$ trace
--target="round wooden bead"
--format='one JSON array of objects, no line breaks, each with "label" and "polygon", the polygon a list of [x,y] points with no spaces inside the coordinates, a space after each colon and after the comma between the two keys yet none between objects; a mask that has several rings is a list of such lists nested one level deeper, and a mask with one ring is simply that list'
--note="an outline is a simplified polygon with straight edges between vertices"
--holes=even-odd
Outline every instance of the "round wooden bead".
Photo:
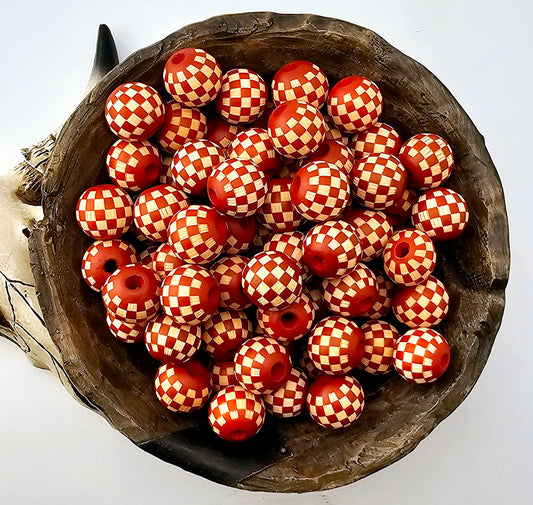
[{"label": "round wooden bead", "polygon": [[308,270],[303,261],[304,243],[305,235],[299,231],[286,231],[288,232],[277,233],[271,236],[270,240],[264,244],[263,251],[271,251],[284,254],[289,258],[294,261],[301,270],[302,278],[308,278],[307,274]]},{"label": "round wooden bead", "polygon": [[161,286],[161,307],[166,314],[172,317],[180,324],[196,325],[204,322],[210,318],[217,309],[219,300],[219,289],[217,283],[208,270],[198,265],[184,265],[173,270],[164,280]]},{"label": "round wooden bead", "polygon": [[412,207],[418,197],[416,190],[406,187],[401,197],[397,200],[395,204],[385,209],[384,213],[386,214],[391,225],[395,227],[408,223],[411,216]]},{"label": "round wooden bead", "polygon": [[436,252],[435,247],[428,235],[423,232],[413,229],[407,229],[398,232],[389,240],[383,254],[384,268],[386,273],[392,281],[399,285],[410,286],[422,283],[430,276],[434,269],[436,264]]},{"label": "round wooden bead", "polygon": [[128,82],[117,87],[108,97],[105,106],[105,119],[112,132],[120,138],[128,140],[145,140],[152,136],[162,124],[165,118],[166,109],[162,99],[158,92],[150,86],[139,82]]},{"label": "round wooden bead", "polygon": [[354,135],[348,145],[354,152],[355,159],[359,160],[364,157],[371,154],[380,154],[382,153],[397,156],[402,144],[400,136],[393,127],[385,123],[377,122],[367,130]]},{"label": "round wooden bead", "polygon": [[284,254],[272,251],[266,251],[254,255],[243,269],[242,278],[242,288],[244,293],[256,306],[267,309],[276,309],[280,310],[287,307],[300,296],[302,289],[302,279],[301,272],[294,261]]},{"label": "round wooden bead", "polygon": [[382,375],[390,372],[393,368],[395,342],[400,336],[395,327],[384,321],[377,320],[364,323],[360,328],[363,333],[364,339],[364,352],[363,357],[358,367],[362,370],[373,375]]},{"label": "round wooden bead", "polygon": [[113,336],[124,343],[138,343],[143,342],[145,329],[147,322],[146,320],[134,323],[127,323],[115,317],[113,314],[106,310],[106,323]]},{"label": "round wooden bead", "polygon": [[302,165],[307,163],[321,161],[331,163],[335,165],[346,173],[347,177],[351,172],[355,162],[352,152],[347,146],[340,141],[326,139],[314,153],[301,161]]},{"label": "round wooden bead", "polygon": [[106,165],[108,174],[114,183],[127,190],[136,192],[147,188],[158,181],[162,168],[162,164],[160,154],[156,147],[146,140],[130,140],[118,139],[111,147],[108,152],[106,159]]},{"label": "round wooden bead", "polygon": [[174,269],[184,264],[176,255],[172,246],[165,242],[159,246],[153,254],[152,269],[158,276],[162,280]]},{"label": "round wooden bead", "polygon": [[167,240],[167,230],[173,216],[180,210],[187,208],[188,204],[188,199],[182,192],[170,185],[159,185],[147,189],[140,193],[135,202],[133,210],[134,218],[134,223],[139,232],[150,240],[159,242]]},{"label": "round wooden bead", "polygon": [[165,407],[174,412],[187,413],[193,412],[199,409],[208,402],[212,390],[211,381],[211,375],[208,369],[202,364],[195,360],[191,360],[185,363],[179,364],[165,363],[158,369],[155,380],[155,390],[157,398]]},{"label": "round wooden bead", "polygon": [[467,204],[463,197],[453,190],[446,188],[435,188],[422,193],[413,205],[411,212],[411,217],[413,224],[417,229],[426,233],[433,241],[442,241],[455,238],[462,234],[468,223],[469,219],[469,212]]},{"label": "round wooden bead", "polygon": [[245,217],[234,217],[221,213],[221,215],[225,221],[228,232],[227,238],[224,247],[224,253],[233,255],[247,251],[251,246],[258,232],[258,224],[256,219],[253,215]]},{"label": "round wooden bead", "polygon": [[324,302],[322,295],[321,283],[313,283],[310,285],[306,284],[303,288],[303,292],[309,297],[314,309],[315,313],[315,322],[319,321],[330,314],[329,310]]},{"label": "round wooden bead", "polygon": [[263,396],[266,411],[277,417],[284,418],[291,418],[295,417],[303,412],[305,408],[307,395],[308,381],[306,376],[303,372],[296,368],[292,368],[286,383],[276,390]]},{"label": "round wooden bead", "polygon": [[141,264],[133,264],[118,268],[109,277],[102,289],[103,302],[107,310],[116,318],[129,323],[135,323],[148,320],[156,316],[160,308],[159,298],[160,290],[160,281],[153,271]]},{"label": "round wooden bead", "polygon": [[208,320],[204,322],[203,329],[201,336],[204,350],[212,357],[216,359],[230,359],[235,353],[236,349],[242,345],[247,339],[252,337],[253,327],[246,314],[242,311],[226,311],[222,310],[213,314]]},{"label": "round wooden bead", "polygon": [[223,250],[227,237],[227,230],[225,221],[214,208],[204,205],[191,205],[175,213],[170,222],[168,228],[168,240],[179,259],[187,263],[205,264],[214,260]]},{"label": "round wooden bead", "polygon": [[215,104],[218,112],[220,116],[231,124],[250,123],[259,118],[265,110],[267,104],[268,94],[265,82],[259,74],[251,70],[242,68],[237,68],[229,71],[223,75],[221,90],[217,97]]},{"label": "round wooden bead", "polygon": [[350,177],[351,181],[352,193],[359,204],[373,210],[383,210],[394,205],[402,195],[407,184],[408,177],[405,169],[396,157],[388,154],[378,154],[376,155],[369,155],[363,158],[356,163]]},{"label": "round wooden bead", "polygon": [[350,196],[350,189],[347,175],[334,164],[319,161],[306,164],[296,173],[291,185],[291,197],[293,204],[298,212],[307,219],[318,222],[326,221],[340,215],[348,203]]},{"label": "round wooden bead", "polygon": [[232,124],[218,117],[207,120],[207,133],[205,138],[221,146],[224,150],[228,148],[231,143],[238,133],[243,130],[241,126]]},{"label": "round wooden bead", "polygon": [[300,356],[298,360],[298,366],[305,374],[311,380],[323,375],[323,372],[318,368],[316,366],[310,356],[309,351],[306,344],[302,351]]},{"label": "round wooden bead", "polygon": [[328,309],[335,314],[348,317],[359,317],[370,309],[376,301],[378,296],[376,279],[372,271],[363,264],[359,264],[350,272],[342,277],[330,279],[324,279],[322,282],[323,298]]},{"label": "round wooden bead", "polygon": [[305,238],[303,260],[314,274],[322,278],[330,278],[341,277],[354,269],[361,259],[361,248],[356,229],[349,223],[342,221],[328,221],[313,227],[307,234]]},{"label": "round wooden bead", "polygon": [[350,139],[349,135],[339,130],[331,117],[327,114],[323,114],[325,125],[325,140],[333,140],[342,142],[344,145],[348,145]]},{"label": "round wooden bead", "polygon": [[173,101],[166,103],[166,109],[165,120],[156,135],[156,139],[162,149],[170,154],[174,155],[176,151],[186,143],[192,141],[201,139],[206,135],[207,129],[207,121],[205,115],[198,109],[185,107]]},{"label": "round wooden bead", "polygon": [[349,76],[338,82],[330,91],[327,102],[327,109],[329,114],[341,132],[360,132],[368,129],[377,122],[382,110],[383,100],[381,93],[377,85],[369,79],[362,76]]},{"label": "round wooden bead", "polygon": [[233,359],[229,360],[219,360],[215,359],[210,362],[209,367],[211,374],[213,391],[217,392],[229,386],[239,385],[235,375],[235,365]]},{"label": "round wooden bead", "polygon": [[376,279],[378,295],[373,305],[365,312],[360,316],[372,319],[380,319],[389,313],[392,303],[392,297],[395,289],[395,285],[387,276],[383,271],[374,269],[374,274]]},{"label": "round wooden bead", "polygon": [[309,386],[306,401],[307,408],[312,419],[320,425],[326,428],[333,429],[338,429],[350,426],[362,413],[364,406],[364,394],[360,384],[357,380],[350,376],[342,375],[337,376],[323,375],[314,380]]},{"label": "round wooden bead", "polygon": [[83,255],[81,272],[84,279],[88,286],[95,291],[100,292],[107,279],[116,269],[129,264],[137,263],[139,259],[133,246],[124,240],[118,239],[110,239],[112,240],[96,241],[91,244]]},{"label": "round wooden bead", "polygon": [[415,328],[409,330],[396,341],[394,352],[394,366],[396,370],[403,378],[409,382],[420,384],[432,382],[441,377],[449,366],[450,358],[450,349],[448,343],[441,334],[430,328]]},{"label": "round wooden bead", "polygon": [[276,390],[286,382],[290,374],[292,367],[289,353],[283,345],[273,339],[265,337],[253,337],[244,342],[238,349],[234,357],[235,367],[235,374],[238,381],[243,387],[256,394],[265,394]]},{"label": "round wooden bead", "polygon": [[222,69],[214,57],[203,49],[195,48],[183,48],[173,54],[164,65],[163,78],[166,90],[179,103],[189,107],[201,107],[215,99],[222,85]]},{"label": "round wooden bead", "polygon": [[106,184],[89,187],[79,198],[76,208],[76,218],[79,226],[87,235],[94,239],[106,240],[120,237],[127,232],[133,222],[133,201],[123,188],[111,184]]},{"label": "round wooden bead", "polygon": [[258,223],[258,229],[257,234],[255,238],[252,243],[252,247],[250,249],[251,252],[254,253],[262,252],[265,245],[273,236],[275,233],[271,230],[267,228],[261,223]]},{"label": "round wooden bead", "polygon": [[219,286],[220,296],[219,307],[229,310],[243,310],[253,305],[252,302],[245,296],[242,290],[242,273],[249,260],[243,256],[233,255],[220,258],[213,263],[210,268],[210,272],[217,282]]},{"label": "round wooden bead", "polygon": [[201,195],[205,192],[207,184],[207,180],[213,169],[226,159],[222,147],[207,139],[194,140],[186,143],[177,150],[172,159],[171,172],[174,183],[173,185],[186,193],[197,196]]},{"label": "round wooden bead", "polygon": [[414,188],[425,190],[437,187],[449,178],[454,168],[454,160],[452,151],[450,145],[441,137],[435,134],[427,133],[422,133],[409,138],[401,147],[398,156],[404,166],[409,174],[409,185]]},{"label": "round wooden bead", "polygon": [[154,266],[154,259],[156,254],[159,247],[159,243],[150,243],[139,255],[139,263],[145,266],[151,270],[155,273]]},{"label": "round wooden bead", "polygon": [[159,178],[159,183],[167,185],[175,185],[172,177],[171,166],[173,157],[165,154],[162,158],[162,167]]},{"label": "round wooden bead", "polygon": [[447,314],[449,306],[449,295],[443,283],[438,279],[430,275],[425,282],[414,286],[404,287],[400,287],[396,290],[392,299],[392,309],[397,319],[404,324],[412,328],[421,327],[431,327],[440,323]]},{"label": "round wooden bead", "polygon": [[266,196],[266,177],[264,172],[260,171],[254,163],[248,160],[228,159],[213,169],[207,183],[207,190],[210,201],[220,212],[236,217],[246,217],[252,215],[262,206]]},{"label": "round wooden bead", "polygon": [[281,158],[275,149],[266,130],[261,128],[249,128],[238,133],[226,150],[228,158],[233,158],[252,161],[256,165],[258,169],[271,175],[278,173],[282,165]]},{"label": "round wooden bead", "polygon": [[357,366],[361,361],[364,351],[364,342],[362,330],[352,321],[344,317],[334,316],[328,316],[320,321],[310,332],[307,347],[310,358],[318,369],[323,373],[333,375],[346,374]]},{"label": "round wooden bead", "polygon": [[224,440],[232,442],[237,442],[246,440],[254,436],[262,428],[265,418],[265,409],[263,401],[260,396],[256,395],[239,385],[231,385],[219,391],[210,402],[208,413],[208,418],[210,426],[217,435]]},{"label": "round wooden bead", "polygon": [[291,158],[304,158],[317,150],[324,140],[325,132],[324,118],[318,109],[307,103],[295,100],[291,100],[283,103],[277,107],[272,113],[268,121],[268,134],[276,150],[282,155]]}]

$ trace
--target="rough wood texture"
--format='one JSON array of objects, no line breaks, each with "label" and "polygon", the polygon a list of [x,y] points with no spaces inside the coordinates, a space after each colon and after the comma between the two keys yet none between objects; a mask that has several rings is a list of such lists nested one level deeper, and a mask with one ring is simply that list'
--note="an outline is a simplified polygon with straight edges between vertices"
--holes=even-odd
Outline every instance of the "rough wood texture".
[{"label": "rough wood texture", "polygon": [[[373,32],[345,22],[313,16],[258,13],[217,17],[182,29],[160,42],[134,54],[99,83],[74,113],[61,132],[43,181],[44,220],[32,234],[30,251],[43,314],[55,345],[60,349],[67,374],[79,395],[133,442],[163,458],[219,482],[253,490],[301,492],[336,487],[364,477],[404,456],[462,401],[476,382],[485,364],[501,320],[509,265],[508,226],[501,184],[479,132],[445,87],[424,67],[396,50]],[[415,387],[395,376],[378,382],[366,381],[367,403],[363,415],[353,427],[340,431],[326,431],[305,418],[297,422],[268,422],[268,433],[275,438],[274,450],[258,458],[253,456],[264,448],[260,439],[240,447],[211,440],[205,421],[205,412],[195,416],[175,416],[159,405],[151,388],[155,365],[140,348],[123,345],[108,336],[99,297],[85,286],[79,272],[81,257],[90,240],[76,226],[74,211],[77,198],[86,187],[105,181],[104,156],[114,139],[103,120],[104,99],[118,84],[130,80],[144,81],[163,91],[161,73],[165,61],[178,47],[199,46],[214,54],[225,70],[238,66],[255,69],[268,81],[279,66],[293,59],[310,59],[326,71],[332,83],[349,74],[364,74],[377,82],[385,98],[384,120],[396,126],[404,137],[427,130],[444,136],[453,146],[458,167],[448,185],[463,194],[471,209],[471,224],[459,240],[439,246],[441,276],[450,290],[452,300],[450,313],[441,329],[451,345],[452,362],[445,376],[433,385]],[[241,469],[233,469],[235,458],[244,462]]]}]

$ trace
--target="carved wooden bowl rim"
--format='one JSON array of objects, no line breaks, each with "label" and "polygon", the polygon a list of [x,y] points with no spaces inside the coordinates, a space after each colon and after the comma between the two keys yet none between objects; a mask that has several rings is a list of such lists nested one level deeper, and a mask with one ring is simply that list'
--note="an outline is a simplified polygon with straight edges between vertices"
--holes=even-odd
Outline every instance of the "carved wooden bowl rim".
[{"label": "carved wooden bowl rim", "polygon": [[[464,400],[478,378],[487,359],[502,317],[509,266],[508,226],[504,198],[499,178],[478,131],[445,87],[426,68],[393,48],[374,32],[343,21],[311,15],[286,15],[263,12],[220,16],[182,28],[161,41],[135,53],[106,76],[84,100],[64,126],[48,164],[43,183],[44,220],[33,230],[30,242],[31,259],[45,321],[61,359],[67,379],[78,398],[101,415],[137,445],[159,457],[212,480],[244,489],[283,492],[300,492],[332,488],[355,481],[395,461],[407,454]],[[270,419],[261,434],[243,445],[223,443],[209,433],[205,412],[190,416],[174,415],[159,405],[151,388],[156,364],[147,359],[141,349],[114,341],[107,332],[99,297],[85,286],[79,273],[82,254],[90,242],[75,224],[74,211],[77,198],[86,187],[105,181],[105,151],[115,140],[103,121],[105,97],[118,85],[128,80],[140,80],[163,90],[161,76],[163,63],[178,47],[201,46],[216,55],[225,70],[235,66],[249,66],[269,79],[280,65],[292,59],[308,59],[320,65],[334,81],[356,72],[376,80],[386,100],[383,120],[396,126],[404,137],[427,130],[447,137],[455,151],[457,169],[447,186],[458,189],[469,203],[472,216],[467,232],[452,244],[439,244],[439,275],[449,287],[452,300],[449,316],[441,329],[450,342],[453,362],[445,376],[434,384],[416,387],[393,375],[386,381],[369,382],[364,414],[351,428],[335,431],[324,430],[305,418],[295,423]]]}]

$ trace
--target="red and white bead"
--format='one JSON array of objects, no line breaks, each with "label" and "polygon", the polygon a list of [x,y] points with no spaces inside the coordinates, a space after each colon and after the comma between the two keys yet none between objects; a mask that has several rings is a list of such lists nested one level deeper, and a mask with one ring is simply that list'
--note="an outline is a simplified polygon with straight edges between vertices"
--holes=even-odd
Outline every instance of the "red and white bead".
[{"label": "red and white bead", "polygon": [[237,348],[241,346],[247,339],[252,337],[253,327],[246,314],[242,311],[223,311],[216,312],[204,323],[201,338],[203,342],[203,348],[210,356],[216,359],[230,359],[234,354]]},{"label": "red and white bead", "polygon": [[406,187],[401,197],[397,200],[395,204],[389,207],[384,211],[388,218],[391,225],[394,226],[399,226],[408,223],[410,219],[412,207],[418,197],[416,190]]},{"label": "red and white bead", "polygon": [[253,305],[252,302],[245,296],[242,290],[242,273],[249,260],[243,256],[233,255],[223,257],[215,261],[210,268],[210,272],[217,282],[219,286],[220,296],[219,307],[229,310],[243,310]]},{"label": "red and white bead", "polygon": [[263,396],[266,411],[277,417],[284,418],[291,418],[295,417],[303,412],[305,408],[307,395],[308,381],[306,376],[303,372],[296,368],[292,368],[290,375],[285,384],[276,390]]},{"label": "red and white bead", "polygon": [[315,322],[319,321],[330,314],[329,310],[326,306],[322,297],[321,282],[317,283],[313,283],[310,285],[304,285],[303,292],[309,297],[315,311]]},{"label": "red and white bead", "polygon": [[362,316],[373,320],[382,318],[389,313],[392,303],[392,297],[395,289],[395,285],[382,270],[374,270],[374,274],[376,279],[378,294],[375,302],[369,310],[363,313]]},{"label": "red and white bead", "polygon": [[159,246],[153,255],[152,265],[152,269],[159,277],[162,280],[173,270],[178,267],[183,265],[183,263],[176,255],[173,248],[169,243],[165,242]]},{"label": "red and white bead", "polygon": [[113,336],[124,343],[138,343],[143,342],[145,329],[148,321],[142,321],[135,323],[127,323],[117,318],[110,312],[106,310],[106,323]]},{"label": "red and white bead", "polygon": [[208,367],[211,373],[213,391],[217,392],[229,386],[239,385],[235,375],[235,364],[233,360],[219,360],[215,359],[210,362],[209,367]]},{"label": "red and white bead", "polygon": [[327,114],[323,114],[325,125],[326,132],[325,133],[325,140],[333,140],[341,142],[345,145],[348,145],[350,138],[348,134],[344,133],[339,130],[331,117]]},{"label": "red and white bead", "polygon": [[251,246],[258,232],[258,224],[254,215],[243,217],[233,217],[226,214],[221,214],[226,224],[228,234],[224,248],[224,253],[233,255],[247,251]]},{"label": "red and white bead", "polygon": [[236,136],[242,129],[239,125],[235,125],[227,122],[220,118],[217,117],[207,120],[207,133],[205,138],[221,146],[224,150],[228,148],[231,143]]},{"label": "red and white bead", "polygon": [[278,172],[282,165],[281,157],[274,148],[271,140],[266,130],[259,128],[250,128],[238,133],[226,150],[228,158],[232,158],[251,161],[256,165],[259,170],[270,174],[274,174]]},{"label": "red and white bead", "polygon": [[390,372],[393,368],[395,342],[400,336],[395,327],[384,321],[377,320],[364,323],[360,328],[363,333],[364,339],[364,352],[363,357],[358,367],[368,373],[375,375],[382,375]]},{"label": "red and white bead", "polygon": [[310,357],[307,345],[305,345],[298,360],[298,366],[306,375],[311,380],[323,375],[323,372],[319,369],[316,366]]},{"label": "red and white bead", "polygon": [[172,177],[171,167],[172,161],[172,156],[167,155],[165,154],[162,158],[162,167],[159,178],[159,183],[167,185],[175,185]]},{"label": "red and white bead", "polygon": [[263,224],[259,223],[258,226],[257,234],[255,238],[252,243],[251,251],[256,253],[262,251],[266,243],[272,238],[275,233],[271,230],[265,227]]},{"label": "red and white bead", "polygon": [[370,154],[380,154],[382,153],[397,156],[402,144],[400,136],[394,128],[388,124],[377,122],[368,129],[355,135],[350,141],[348,145],[353,151],[356,159],[358,160]]},{"label": "red and white bead", "polygon": [[355,163],[354,157],[351,150],[344,144],[340,141],[330,140],[325,140],[317,150],[311,155],[301,161],[302,165],[311,162],[322,161],[334,164],[348,175],[350,174]]},{"label": "red and white bead", "polygon": [[154,271],[155,274],[154,265],[154,259],[160,244],[158,243],[150,243],[139,255],[139,263]]},{"label": "red and white bead", "polygon": [[305,235],[299,231],[289,231],[285,232],[274,234],[264,246],[263,251],[271,251],[284,254],[289,258],[295,262],[302,272],[302,277],[306,279],[308,270],[307,269],[303,262],[304,244]]}]

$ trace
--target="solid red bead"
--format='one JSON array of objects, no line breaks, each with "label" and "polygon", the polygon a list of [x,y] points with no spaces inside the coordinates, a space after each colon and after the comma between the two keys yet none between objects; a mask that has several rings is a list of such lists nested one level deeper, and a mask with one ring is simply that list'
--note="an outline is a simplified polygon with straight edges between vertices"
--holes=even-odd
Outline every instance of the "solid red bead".
[{"label": "solid red bead", "polygon": [[356,133],[350,141],[348,145],[353,150],[355,158],[358,160],[370,154],[379,154],[383,153],[397,156],[402,144],[400,136],[394,128],[388,124],[377,122],[368,129],[360,133]]},{"label": "solid red bead", "polygon": [[237,348],[241,346],[247,339],[252,337],[253,327],[246,314],[242,311],[225,311],[223,310],[215,313],[203,323],[203,331],[201,336],[204,350],[212,357],[216,359],[229,359],[234,355]]},{"label": "solid red bead", "polygon": [[386,214],[391,225],[395,227],[408,223],[410,219],[412,207],[418,197],[416,190],[406,187],[400,199],[393,205],[384,210],[385,215]]},{"label": "solid red bead", "polygon": [[364,355],[358,367],[368,373],[375,375],[382,375],[390,372],[393,368],[395,342],[400,336],[396,328],[387,322],[379,320],[365,322],[360,328],[363,333],[364,339]]},{"label": "solid red bead", "polygon": [[333,164],[345,172],[347,176],[351,173],[355,162],[354,157],[350,149],[340,141],[332,140],[325,140],[317,150],[311,155],[301,161],[302,166],[307,163],[321,161]]},{"label": "solid red bead", "polygon": [[333,140],[341,142],[347,146],[349,143],[350,138],[348,134],[340,131],[331,117],[327,114],[323,114],[325,125],[325,140]]},{"label": "solid red bead", "polygon": [[378,293],[375,303],[365,312],[360,316],[372,319],[380,319],[389,313],[392,303],[392,297],[395,289],[395,285],[382,270],[373,269],[376,280]]},{"label": "solid red bead", "polygon": [[228,234],[224,248],[224,253],[233,255],[247,251],[251,246],[258,232],[258,224],[256,219],[253,215],[245,217],[233,217],[225,214],[221,214],[226,223]]},{"label": "solid red bead", "polygon": [[145,329],[148,321],[142,321],[134,323],[127,323],[115,317],[113,314],[106,310],[106,323],[113,336],[124,343],[138,343],[143,342]]},{"label": "solid red bead", "polygon": [[291,418],[295,417],[303,412],[305,408],[306,402],[308,384],[308,380],[305,374],[297,368],[292,368],[291,372],[285,384],[276,390],[263,396],[266,411],[277,417],[284,418]]},{"label": "solid red bead", "polygon": [[249,260],[243,256],[233,255],[220,258],[211,264],[210,271],[212,275],[219,285],[220,294],[219,307],[229,310],[243,310],[253,305],[252,302],[244,295],[242,288],[242,273]]},{"label": "solid red bead", "polygon": [[185,264],[176,255],[171,245],[166,242],[159,246],[153,254],[152,269],[158,276],[162,280],[174,269]]},{"label": "solid red bead", "polygon": [[208,367],[211,373],[212,381],[213,391],[217,392],[229,386],[239,385],[235,375],[235,365],[233,359],[229,360],[221,360],[213,359]]},{"label": "solid red bead", "polygon": [[220,118],[207,119],[207,133],[205,138],[219,145],[224,149],[227,149],[228,147],[239,132],[242,131],[242,127],[227,122]]}]

